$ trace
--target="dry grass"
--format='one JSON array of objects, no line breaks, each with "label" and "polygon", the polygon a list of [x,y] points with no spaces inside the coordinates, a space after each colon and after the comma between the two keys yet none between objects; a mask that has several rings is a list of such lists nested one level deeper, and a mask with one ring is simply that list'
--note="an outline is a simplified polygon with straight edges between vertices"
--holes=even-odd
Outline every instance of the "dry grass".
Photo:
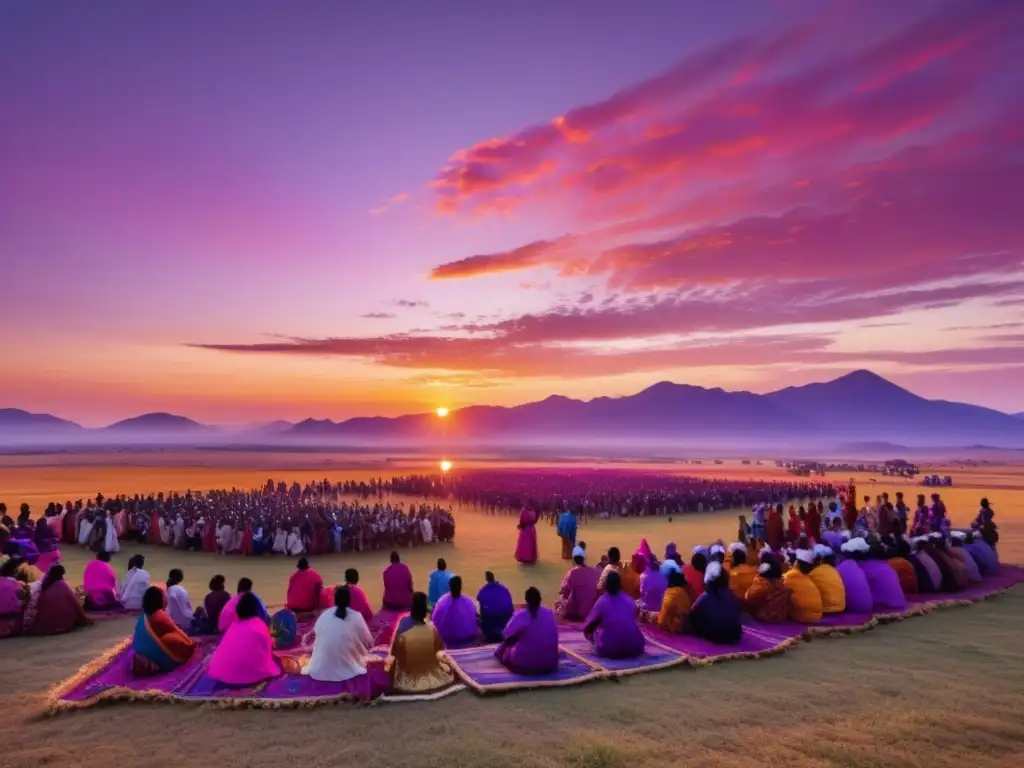
[{"label": "dry grass", "polygon": [[[490,766],[566,766],[612,768],[667,762],[678,765],[894,766],[1007,766],[1024,764],[1024,724],[1017,714],[1024,702],[1024,588],[985,603],[939,612],[842,639],[813,641],[778,657],[638,676],[623,681],[481,699],[466,693],[435,703],[288,711],[218,711],[197,707],[138,704],[96,708],[48,719],[39,718],[43,692],[124,636],[131,627],[127,621],[106,622],[68,637],[3,641],[0,657],[0,765],[152,766],[285,765]],[[456,546],[416,550],[407,557],[421,583],[439,553],[474,585],[489,567],[518,592],[533,582],[552,595],[563,572],[553,531],[541,530],[541,564],[527,570],[511,562],[515,531],[510,519],[486,517],[463,511]],[[207,480],[249,485],[270,475],[267,470],[180,467],[138,468],[73,468],[69,479],[56,468],[12,482],[7,470],[0,470],[0,499],[19,500],[26,487],[46,500],[58,489],[84,488],[78,495],[122,488],[116,481],[134,481],[139,491],[204,485]],[[962,486],[944,492],[957,523],[972,516],[979,495],[989,495],[1000,517],[1003,559],[1024,563],[1024,471],[1014,466],[955,472]],[[674,521],[638,520],[595,523],[582,530],[592,552],[616,543],[630,550],[643,535],[659,550],[670,538],[682,546],[733,533],[735,516],[726,514]],[[250,574],[269,601],[280,601],[291,562],[175,553],[148,549],[150,573],[163,574],[172,564],[184,566],[190,591],[200,598],[209,575],[216,569],[231,578]],[[360,568],[372,599],[379,599],[378,573],[387,553],[367,553],[359,556],[321,558],[316,565],[329,581],[350,564]],[[77,551],[69,556],[71,574],[77,576],[87,557]],[[324,474],[322,469],[293,470],[298,480]]]}]

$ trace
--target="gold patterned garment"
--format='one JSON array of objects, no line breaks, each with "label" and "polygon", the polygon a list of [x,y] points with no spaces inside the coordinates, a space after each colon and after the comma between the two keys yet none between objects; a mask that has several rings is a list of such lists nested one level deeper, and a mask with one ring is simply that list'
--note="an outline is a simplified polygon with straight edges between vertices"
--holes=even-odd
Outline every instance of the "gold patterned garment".
[{"label": "gold patterned garment", "polygon": [[398,692],[409,693],[420,693],[439,689],[451,684],[454,680],[454,675],[450,667],[444,660],[442,641],[435,627],[428,622],[408,629],[395,637],[385,666],[391,675],[393,689]]}]

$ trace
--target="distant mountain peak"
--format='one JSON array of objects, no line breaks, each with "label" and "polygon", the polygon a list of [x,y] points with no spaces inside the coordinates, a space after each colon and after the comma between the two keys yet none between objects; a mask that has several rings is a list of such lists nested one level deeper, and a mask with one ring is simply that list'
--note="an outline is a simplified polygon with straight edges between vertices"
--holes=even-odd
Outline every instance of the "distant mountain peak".
[{"label": "distant mountain peak", "polygon": [[185,430],[206,429],[205,425],[183,416],[162,412],[154,412],[122,420],[108,426],[107,430]]}]

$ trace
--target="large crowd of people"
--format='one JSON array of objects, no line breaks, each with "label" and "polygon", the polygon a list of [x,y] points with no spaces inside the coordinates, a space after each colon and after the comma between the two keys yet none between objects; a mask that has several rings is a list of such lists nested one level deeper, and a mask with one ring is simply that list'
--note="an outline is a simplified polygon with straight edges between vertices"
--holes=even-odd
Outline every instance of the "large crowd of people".
[{"label": "large crowd of people", "polygon": [[[422,692],[448,685],[454,677],[442,650],[496,642],[495,659],[518,675],[546,675],[558,668],[559,624],[579,621],[597,657],[632,658],[645,653],[645,624],[673,634],[688,633],[725,647],[741,642],[745,614],[765,623],[792,621],[814,625],[828,614],[900,611],[906,608],[908,595],[956,593],[998,571],[996,514],[985,498],[970,529],[954,530],[938,493],[911,512],[899,495],[891,502],[884,494],[858,508],[851,499],[830,503],[827,514],[815,503],[791,513],[788,524],[782,525],[782,504],[757,503],[751,511],[752,523],[741,517],[736,541],[695,545],[687,562],[673,542],[659,559],[644,540],[628,560],[614,547],[591,565],[584,541],[576,541],[575,509],[564,509],[556,522],[565,557],[573,561],[549,607],[537,586],[527,589],[520,602],[488,571],[473,600],[461,575],[451,572],[442,557],[428,579],[425,591],[416,589],[414,577],[396,549],[383,573],[383,609],[402,617],[393,631],[387,665],[395,691]],[[327,681],[344,681],[365,673],[375,616],[355,568],[346,571],[343,584],[327,585],[306,556],[300,557],[288,584],[286,608],[271,614],[247,577],[240,580],[234,594],[228,594],[223,576],[215,575],[201,605],[194,607],[180,568],[172,569],[165,581],[152,582],[142,555],[134,555],[120,578],[102,549],[84,570],[80,596],[66,584],[62,565],[52,565],[44,575],[13,552],[0,567],[0,635],[64,633],[88,622],[86,610],[139,610],[133,641],[133,674],[144,676],[165,674],[192,658],[197,635],[220,635],[209,662],[208,675],[227,685],[251,685],[289,672]],[[523,563],[536,559],[536,512],[521,511],[516,556]],[[277,650],[307,643],[311,652],[302,666]],[[307,637],[297,637],[301,620],[316,619]]]}]

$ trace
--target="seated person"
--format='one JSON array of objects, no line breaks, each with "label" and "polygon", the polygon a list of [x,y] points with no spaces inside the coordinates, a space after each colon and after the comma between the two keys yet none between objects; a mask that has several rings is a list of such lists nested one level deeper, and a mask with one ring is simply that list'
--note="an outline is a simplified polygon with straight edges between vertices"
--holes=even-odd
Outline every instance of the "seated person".
[{"label": "seated person", "polygon": [[6,560],[0,567],[0,639],[11,637],[21,634],[24,608],[28,598],[29,586],[15,578],[18,566],[17,560]]},{"label": "seated person", "polygon": [[275,612],[271,617],[269,624],[270,631],[273,642],[274,650],[288,649],[296,645],[298,638],[298,617],[292,609],[285,608]]},{"label": "seated person", "polygon": [[179,627],[186,630],[191,627],[194,614],[188,593],[182,584],[184,577],[182,569],[172,569],[166,582],[167,606],[167,613]]},{"label": "seated person", "polygon": [[238,582],[236,595],[230,598],[221,611],[218,620],[218,631],[223,634],[227,629],[237,618],[236,612],[238,603],[247,594],[252,594],[256,599],[258,607],[258,613],[265,622],[269,623],[270,619],[269,614],[262,602],[253,592],[253,583],[251,579],[243,577]]},{"label": "seated person", "polygon": [[558,630],[555,615],[552,610],[541,605],[541,594],[537,588],[531,587],[525,592],[526,608],[518,609],[505,628],[502,641],[495,650],[495,657],[513,673],[526,676],[550,674],[557,670],[559,661]]},{"label": "seated person", "polygon": [[323,580],[315,569],[311,568],[306,557],[298,559],[296,570],[289,578],[286,599],[286,608],[298,613],[309,613],[317,610],[320,606],[320,593],[323,588]]},{"label": "seated person", "polygon": [[213,679],[228,686],[250,686],[278,676],[282,673],[281,665],[272,652],[273,644],[267,622],[261,615],[261,611],[265,611],[256,595],[249,591],[240,593],[235,609],[235,620],[230,623],[223,637],[211,656],[207,673]]},{"label": "seated person", "polygon": [[992,575],[998,573],[999,569],[999,563],[997,551],[994,546],[985,540],[983,536],[975,533],[969,536],[965,546],[976,561],[983,575]]},{"label": "seated person", "polygon": [[454,675],[443,654],[444,645],[436,628],[427,621],[428,601],[426,593],[418,592],[412,595],[410,613],[400,621],[392,642],[390,653],[385,666],[390,673],[393,690],[404,693],[421,693],[446,687],[454,681]]},{"label": "seated person", "polygon": [[929,554],[941,573],[941,592],[953,592],[962,590],[967,588],[968,584],[966,573],[960,563],[949,555],[946,541],[944,535],[939,532],[929,533]]},{"label": "seated person", "polygon": [[686,580],[695,599],[700,597],[704,590],[704,573],[708,563],[707,550],[704,546],[696,546],[693,550],[690,563],[686,564],[683,568],[684,577]]},{"label": "seated person", "polygon": [[704,576],[705,582],[705,591],[694,603],[689,615],[690,627],[693,634],[707,641],[720,644],[735,644],[741,641],[743,633],[740,604],[730,589],[728,574],[720,561],[715,560],[707,565]]},{"label": "seated person", "polygon": [[801,549],[796,552],[795,567],[785,574],[782,582],[791,590],[789,615],[791,620],[802,623],[814,624],[820,622],[822,615],[822,596],[809,576],[814,567],[815,558],[813,552],[807,549]]},{"label": "seated person", "polygon": [[969,534],[959,531],[955,531],[951,533],[950,546],[947,550],[950,556],[958,560],[962,566],[970,584],[975,584],[980,583],[982,579],[981,572],[977,563],[965,546]]},{"label": "seated person", "polygon": [[585,623],[584,634],[593,644],[596,655],[613,659],[633,658],[644,654],[645,640],[638,624],[638,609],[634,600],[621,590],[621,575],[614,571],[605,575],[605,593],[599,597]]},{"label": "seated person", "polygon": [[814,546],[814,551],[818,559],[817,565],[810,571],[809,577],[820,593],[822,605],[822,613],[826,615],[841,613],[846,610],[846,598],[845,587],[841,576],[835,566],[836,559],[832,548],[825,544],[818,544]]},{"label": "seated person", "polygon": [[315,680],[329,682],[341,682],[366,674],[366,658],[373,645],[373,638],[361,613],[350,608],[351,594],[349,587],[341,586],[334,590],[335,609],[321,612],[312,630],[315,635],[311,657],[301,671]]},{"label": "seated person", "polygon": [[602,569],[598,581],[597,588],[599,596],[604,594],[606,590],[606,583],[608,576],[612,573],[617,573],[620,577],[620,587],[621,585],[622,570],[621,555],[620,550],[616,547],[610,547],[606,556],[607,562]]},{"label": "seated person", "polygon": [[91,624],[74,592],[64,579],[65,573],[64,567],[58,564],[51,567],[43,579],[29,585],[29,596],[26,604],[23,621],[23,632],[29,635],[51,635],[65,633]]},{"label": "seated person", "polygon": [[362,588],[358,586],[359,580],[359,574],[357,568],[350,568],[345,570],[345,585],[349,589],[351,609],[360,613],[368,626],[373,618],[373,613],[366,595]]},{"label": "seated person", "polygon": [[384,593],[383,598],[383,607],[388,610],[399,611],[409,610],[414,592],[414,588],[412,572],[406,564],[402,563],[398,552],[392,551],[390,557],[390,564],[383,572]]},{"label": "seated person", "polygon": [[909,543],[901,537],[897,537],[894,543],[894,555],[887,560],[888,564],[896,572],[904,595],[918,594],[918,582],[915,568],[908,558],[910,551]]},{"label": "seated person", "polygon": [[449,592],[449,583],[453,575],[448,572],[446,562],[442,557],[437,560],[437,568],[429,575],[428,586],[428,597],[429,605],[432,609],[443,596]]},{"label": "seated person", "polygon": [[142,611],[144,594],[149,588],[149,573],[144,569],[145,561],[144,555],[136,554],[129,559],[128,568],[120,587],[120,597],[123,607],[130,611]]},{"label": "seated person", "polygon": [[927,537],[921,537],[911,538],[911,553],[905,556],[914,568],[919,594],[930,594],[941,590],[941,573],[937,565],[927,552]]},{"label": "seated person", "polygon": [[110,563],[110,553],[100,549],[95,558],[86,565],[83,574],[83,588],[85,593],[84,606],[86,610],[101,611],[120,609],[121,605],[117,591],[117,575]]},{"label": "seated person", "polygon": [[872,613],[874,605],[871,589],[861,565],[861,561],[867,558],[870,548],[866,541],[860,537],[855,537],[845,542],[841,547],[844,558],[837,568],[843,581],[845,591],[847,611],[861,613]]},{"label": "seated person", "polygon": [[511,594],[505,586],[496,580],[493,572],[487,571],[485,575],[485,583],[478,592],[477,601],[479,607],[480,625],[486,643],[501,642],[506,625],[512,617],[514,612],[514,607]]},{"label": "seated person", "polygon": [[217,634],[219,621],[222,611],[231,599],[231,595],[225,588],[226,579],[223,575],[217,574],[209,582],[209,591],[203,601],[203,625],[196,634]]},{"label": "seated person", "polygon": [[460,648],[470,646],[479,641],[479,632],[477,624],[476,607],[472,600],[462,594],[462,579],[458,576],[452,576],[448,583],[449,591],[439,599],[433,610],[432,620],[438,631],[446,648]]},{"label": "seated person", "polygon": [[646,569],[640,577],[640,598],[638,604],[641,610],[656,611],[660,609],[668,583],[667,576],[663,575],[654,557],[651,555]]},{"label": "seated person", "polygon": [[681,570],[670,570],[668,577],[668,585],[663,597],[661,607],[656,614],[649,613],[644,615],[648,623],[655,623],[661,630],[674,634],[681,634],[689,630],[689,616],[692,606],[691,595]]},{"label": "seated person", "polygon": [[737,599],[742,603],[746,594],[758,573],[756,568],[747,562],[747,547],[738,541],[729,546],[729,553],[733,564],[728,570],[730,588]]},{"label": "seated person", "polygon": [[143,612],[137,619],[132,641],[133,656],[132,661],[132,674],[136,676],[151,676],[169,672],[190,660],[195,652],[195,644],[175,623],[166,612],[166,593],[158,587],[147,587],[143,596],[142,607]]},{"label": "seated person", "polygon": [[598,597],[598,576],[595,569],[585,566],[585,553],[578,546],[573,552],[573,567],[568,571],[561,584],[559,592],[560,598],[556,603],[555,609],[559,618],[568,621],[584,621],[592,609]]},{"label": "seated person", "polygon": [[769,554],[762,556],[758,574],[753,581],[744,598],[743,605],[758,622],[777,624],[788,620],[791,590],[783,583],[783,576],[779,559]]},{"label": "seated person", "polygon": [[907,606],[907,601],[902,589],[898,575],[884,558],[881,548],[876,546],[871,552],[872,557],[861,562],[860,564],[868,583],[872,595],[873,605],[873,610],[877,612],[895,612],[905,610]]}]

